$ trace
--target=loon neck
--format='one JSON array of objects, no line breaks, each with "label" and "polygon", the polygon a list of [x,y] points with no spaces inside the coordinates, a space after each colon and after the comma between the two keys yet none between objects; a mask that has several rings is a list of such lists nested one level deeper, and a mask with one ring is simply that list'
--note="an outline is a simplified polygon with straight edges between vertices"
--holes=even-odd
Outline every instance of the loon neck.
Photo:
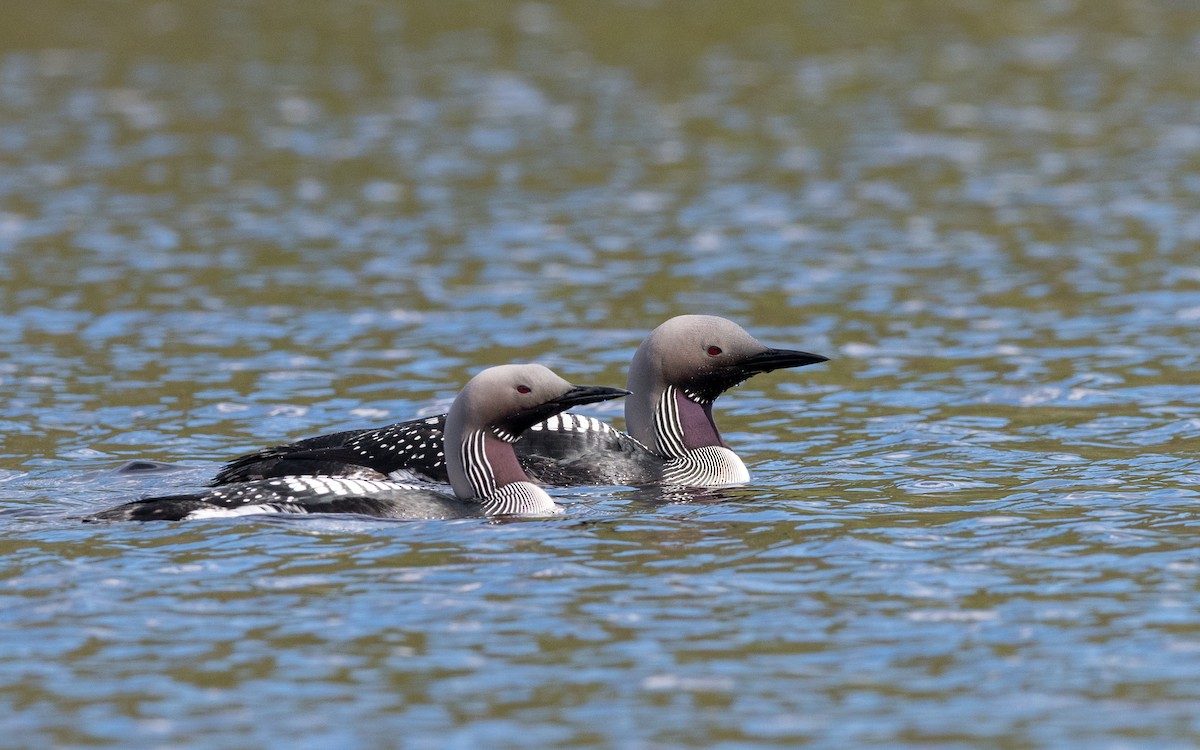
[{"label": "loon neck", "polygon": [[711,402],[704,403],[694,400],[676,386],[666,386],[659,397],[653,413],[653,444],[661,455],[670,458],[682,457],[697,449],[707,447],[726,447],[712,416]]},{"label": "loon neck", "polygon": [[[499,437],[490,430],[475,430],[466,434],[459,444],[459,450],[446,450],[447,468],[456,496],[460,499],[479,503],[485,515],[548,515],[560,513],[561,509],[543,489],[531,481],[520,465],[511,441]],[[452,443],[447,438],[446,447]]]},{"label": "loon neck", "polygon": [[[495,497],[501,489],[510,484],[531,482],[518,461],[511,441],[502,439],[489,430],[479,429],[469,432],[461,438],[457,451],[447,450],[447,467],[455,493],[461,499],[485,499]],[[445,440],[448,448],[452,443],[448,435]]]},{"label": "loon neck", "polygon": [[652,418],[642,422],[643,434],[648,433],[649,442],[630,429],[634,437],[655,447],[656,452],[665,459],[663,478],[664,484],[713,487],[749,482],[749,473],[743,461],[725,443],[712,416],[712,402],[695,399],[675,386],[667,386],[659,394],[651,412]]}]

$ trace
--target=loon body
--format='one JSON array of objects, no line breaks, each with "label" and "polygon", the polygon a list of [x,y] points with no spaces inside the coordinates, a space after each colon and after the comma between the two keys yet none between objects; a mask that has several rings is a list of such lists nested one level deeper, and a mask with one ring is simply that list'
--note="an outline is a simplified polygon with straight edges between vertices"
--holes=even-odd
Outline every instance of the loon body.
[{"label": "loon body", "polygon": [[[597,419],[567,412],[532,426],[513,448],[527,474],[540,483],[556,485],[614,484],[619,485],[667,484],[689,486],[719,486],[749,481],[749,472],[739,456],[726,445],[712,417],[712,404],[724,392],[757,374],[827,361],[826,357],[801,351],[766,347],[734,322],[716,316],[686,315],[670,319],[651,332],[635,352],[630,368],[625,414],[628,432],[622,432]],[[233,460],[216,475],[213,485],[264,478],[325,473],[341,476],[382,479],[419,477],[443,482],[448,478],[444,458],[437,448],[447,421],[444,416],[403,422],[373,429],[340,432],[264,449]]]},{"label": "loon body", "polygon": [[559,512],[558,506],[523,470],[513,450],[514,443],[531,426],[574,406],[625,396],[626,390],[595,386],[574,386],[540,365],[509,365],[486,369],[471,379],[457,396],[438,433],[436,453],[442,455],[442,470],[454,493],[450,496],[426,484],[396,481],[364,466],[349,471],[339,465],[322,464],[328,471],[253,479],[211,487],[196,493],[147,498],[99,512],[85,520],[175,520],[268,513],[349,513],[394,518],[444,518],[487,515],[541,515]]}]

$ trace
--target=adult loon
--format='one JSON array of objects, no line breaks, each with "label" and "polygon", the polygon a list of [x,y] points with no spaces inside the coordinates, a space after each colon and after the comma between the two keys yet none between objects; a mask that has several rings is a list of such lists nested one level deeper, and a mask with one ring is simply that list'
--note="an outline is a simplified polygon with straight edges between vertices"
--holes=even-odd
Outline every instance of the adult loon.
[{"label": "adult loon", "polygon": [[[828,361],[823,355],[765,346],[733,321],[710,315],[683,315],[669,319],[649,334],[633,355],[627,382],[632,395],[625,402],[627,434],[591,417],[564,412],[532,427],[514,449],[527,473],[537,481],[554,485],[614,484],[640,485],[661,483],[688,486],[719,486],[749,481],[749,473],[742,459],[726,445],[713,419],[712,404],[721,394],[755,375],[779,369],[797,367]],[[398,423],[372,429],[339,432],[272,447],[234,459],[219,471],[211,485],[273,477],[318,474],[419,477],[446,482],[446,466],[438,447],[445,416]]]},{"label": "adult loon", "polygon": [[263,513],[349,513],[394,518],[438,518],[489,515],[542,515],[560,512],[547,493],[525,474],[512,447],[529,427],[574,406],[626,396],[624,389],[595,386],[574,386],[541,365],[506,365],[485,369],[470,380],[458,394],[445,420],[444,441],[445,465],[453,497],[426,485],[394,481],[368,469],[328,474],[285,476],[210,487],[196,493],[147,498],[96,513],[85,520],[177,520]]}]

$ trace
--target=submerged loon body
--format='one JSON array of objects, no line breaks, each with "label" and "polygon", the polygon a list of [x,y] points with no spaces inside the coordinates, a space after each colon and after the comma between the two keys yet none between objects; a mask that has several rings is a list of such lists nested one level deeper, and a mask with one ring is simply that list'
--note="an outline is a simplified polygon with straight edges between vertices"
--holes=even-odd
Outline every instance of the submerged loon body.
[{"label": "submerged loon body", "polygon": [[147,498],[99,512],[85,520],[177,520],[268,513],[349,513],[394,518],[441,518],[488,515],[544,515],[560,511],[547,494],[523,470],[513,450],[514,443],[531,426],[574,406],[625,396],[626,390],[595,386],[574,386],[540,365],[511,365],[488,368],[471,379],[458,395],[438,432],[437,453],[442,455],[443,474],[455,493],[450,496],[426,484],[396,481],[367,469],[350,470],[329,464],[329,471],[251,479],[208,488],[196,493]]},{"label": "submerged loon body", "polygon": [[[684,315],[665,321],[641,343],[631,362],[625,411],[628,432],[622,432],[595,418],[564,412],[531,427],[513,449],[526,473],[540,483],[558,485],[614,484],[619,485],[667,484],[689,486],[721,486],[749,481],[749,472],[740,457],[725,444],[712,415],[713,402],[724,392],[757,374],[827,361],[826,357],[801,351],[766,347],[734,322],[716,316]],[[377,479],[415,477],[446,482],[447,468],[439,447],[446,417],[432,417],[372,429],[341,432],[268,448],[235,459],[219,471],[212,485],[275,477],[318,474]]]}]

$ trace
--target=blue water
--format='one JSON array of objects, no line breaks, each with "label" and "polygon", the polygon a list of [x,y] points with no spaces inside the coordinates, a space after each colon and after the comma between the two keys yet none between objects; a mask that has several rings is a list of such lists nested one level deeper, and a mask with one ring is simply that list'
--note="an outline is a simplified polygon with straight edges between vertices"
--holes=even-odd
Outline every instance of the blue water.
[{"label": "blue water", "polygon": [[[1200,745],[1199,367],[1200,81],[1192,72],[1200,15],[1186,3],[706,3],[491,3],[468,9],[419,2],[336,9],[312,2],[258,9],[137,1],[110,8],[17,3],[0,37],[0,708],[12,747],[588,747],[1189,748]],[[746,487],[690,492],[608,487],[552,490],[567,513],[553,519],[399,522],[354,518],[250,518],[171,524],[81,525],[79,517],[138,496],[199,487],[226,458],[278,441],[443,412],[468,376],[493,363],[539,360],[578,382],[623,385],[628,358],[649,329],[688,311],[732,317],[768,344],[825,353],[830,363],[756,377],[717,402],[717,421],[754,476]],[[586,410],[620,424],[619,402]],[[130,471],[128,461],[164,461],[157,470]]]}]

